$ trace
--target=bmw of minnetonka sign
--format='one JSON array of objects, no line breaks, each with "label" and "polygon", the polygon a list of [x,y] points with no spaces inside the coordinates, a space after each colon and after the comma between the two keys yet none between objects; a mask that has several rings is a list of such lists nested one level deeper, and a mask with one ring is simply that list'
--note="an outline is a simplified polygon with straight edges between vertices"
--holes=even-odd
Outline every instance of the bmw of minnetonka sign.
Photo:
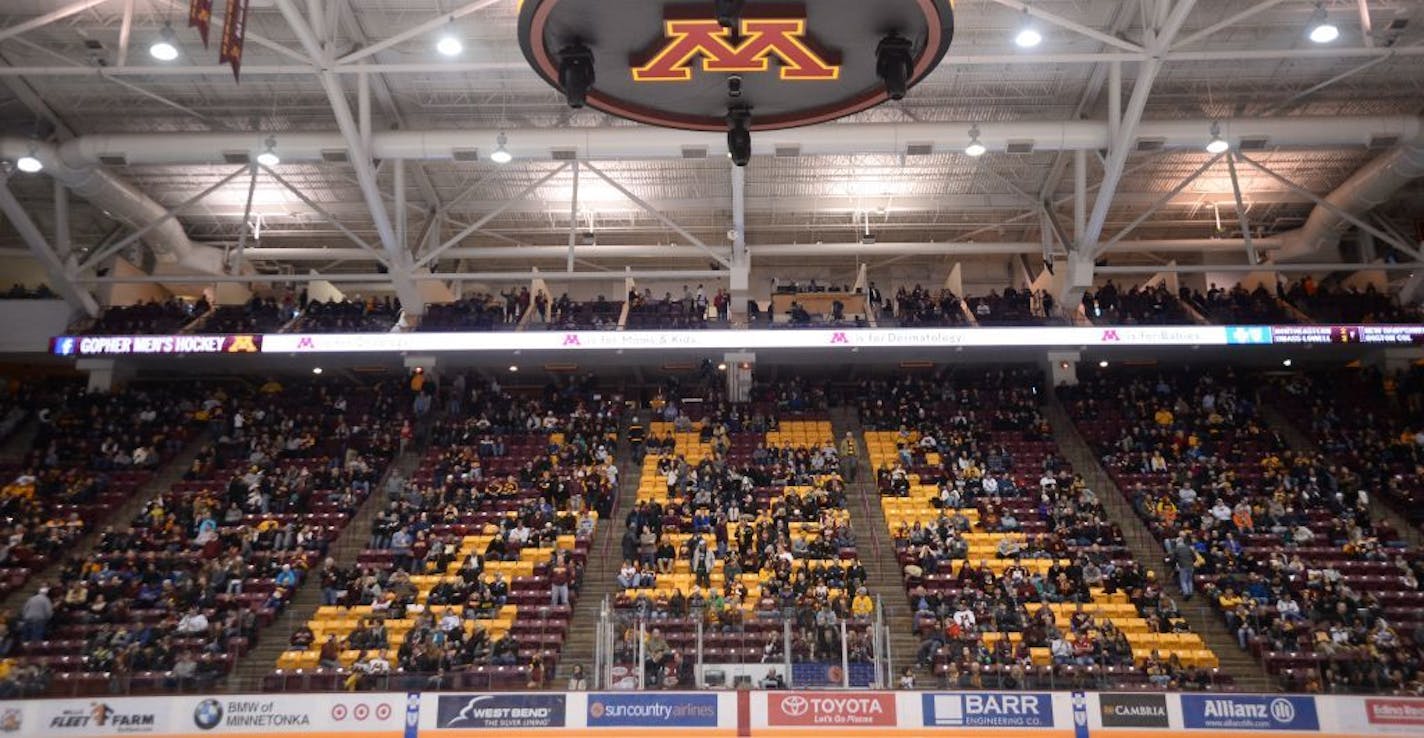
[{"label": "bmw of minnetonka sign", "polygon": [[819,0],[797,3],[763,3],[740,0],[650,2],[646,0],[522,0],[518,29],[525,56],[537,72],[577,107],[588,106],[627,119],[663,127],[707,131],[728,130],[730,118],[741,116],[746,130],[774,130],[824,122],[859,112],[901,95],[940,64],[949,47],[953,30],[952,0]]}]

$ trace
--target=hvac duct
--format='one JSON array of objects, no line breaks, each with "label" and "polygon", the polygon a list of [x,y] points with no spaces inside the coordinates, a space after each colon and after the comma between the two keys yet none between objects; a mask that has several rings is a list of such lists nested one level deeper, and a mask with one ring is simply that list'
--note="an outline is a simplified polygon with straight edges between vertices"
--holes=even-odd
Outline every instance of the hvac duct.
[{"label": "hvac duct", "polygon": [[[1424,176],[1424,136],[1397,146],[1364,166],[1323,200],[1344,213],[1358,217],[1370,212],[1387,201],[1410,182]],[[1324,206],[1316,206],[1302,228],[1279,236],[1284,246],[1275,259],[1284,262],[1321,261],[1338,261],[1340,257],[1338,248],[1343,234],[1353,226],[1346,218]]]},{"label": "hvac duct", "polygon": [[[20,139],[0,139],[0,158],[11,159],[32,152],[44,165],[44,172],[114,219],[134,229],[141,228],[164,217],[166,209],[133,186],[99,166],[97,162],[76,164],[65,160],[58,150],[62,147]],[[219,249],[196,245],[191,242],[177,219],[169,219],[150,230],[143,240],[157,256],[163,270],[179,273],[215,274],[222,272],[223,254]]]},{"label": "hvac duct", "polygon": [[[1414,141],[1424,129],[1418,116],[1370,116],[1333,118],[1280,118],[1213,121],[1209,119],[1145,122],[1138,129],[1139,140],[1166,147],[1199,148],[1211,138],[1212,123],[1218,123],[1223,137],[1234,143],[1246,139],[1263,141],[1266,146],[1296,148],[1364,145],[1381,136]],[[506,148],[519,160],[549,161],[558,151],[565,159],[572,153],[585,160],[681,159],[687,146],[704,147],[710,157],[726,154],[725,136],[643,127],[529,129],[510,134]],[[754,153],[771,155],[781,146],[797,145],[800,155],[905,154],[911,145],[936,152],[961,152],[970,122],[901,124],[835,124],[761,133],[754,137]],[[58,148],[61,161],[76,169],[116,160],[134,165],[222,163],[230,153],[249,155],[262,149],[265,135],[217,133],[166,133],[158,134],[95,134],[72,139]],[[1036,151],[1097,150],[1109,148],[1108,123],[1098,121],[1008,122],[981,125],[980,140],[992,151],[1006,151],[1011,143],[1031,143]],[[474,148],[482,159],[495,148],[500,130],[383,131],[372,134],[372,156],[380,159],[445,160],[468,157]],[[313,133],[292,132],[276,134],[276,150],[284,162],[321,161],[324,153],[346,149],[346,142],[338,131]]]}]

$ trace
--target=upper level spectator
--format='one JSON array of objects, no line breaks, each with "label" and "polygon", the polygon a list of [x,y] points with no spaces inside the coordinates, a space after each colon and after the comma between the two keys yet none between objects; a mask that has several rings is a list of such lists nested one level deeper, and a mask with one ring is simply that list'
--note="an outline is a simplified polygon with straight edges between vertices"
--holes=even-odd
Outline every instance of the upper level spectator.
[{"label": "upper level spectator", "polygon": [[20,283],[17,282],[12,285],[10,289],[0,295],[0,299],[58,299],[58,295],[53,292],[47,284],[43,283],[37,287],[32,289]]},{"label": "upper level spectator", "polygon": [[1424,316],[1417,305],[1411,306],[1401,305],[1396,297],[1378,291],[1372,283],[1364,289],[1318,284],[1312,277],[1307,276],[1285,289],[1285,299],[1320,323],[1411,323],[1424,322]]},{"label": "upper level spectator", "polygon": [[176,333],[191,321],[204,315],[209,311],[210,306],[205,297],[201,297],[192,303],[172,297],[163,302],[151,301],[129,305],[108,307],[84,333],[93,335],[159,335]]},{"label": "upper level spectator", "polygon": [[1095,292],[1089,291],[1083,296],[1083,307],[1089,319],[1096,323],[1106,325],[1190,325],[1194,322],[1176,296],[1162,284],[1146,287],[1134,286],[1122,292],[1109,280]]},{"label": "upper level spectator", "polygon": [[623,302],[610,302],[603,295],[599,295],[596,300],[589,302],[575,302],[565,293],[553,302],[551,312],[547,320],[547,327],[551,330],[612,330],[617,328],[623,307]]},{"label": "upper level spectator", "polygon": [[954,327],[968,325],[968,319],[964,311],[962,300],[950,290],[942,290],[935,294],[917,284],[912,290],[902,286],[895,296],[895,313],[901,326],[910,327]]},{"label": "upper level spectator", "polygon": [[382,298],[348,299],[341,301],[309,302],[304,310],[302,319],[295,331],[309,333],[363,333],[388,332],[393,328],[401,310],[398,300],[390,296]]},{"label": "upper level spectator", "polygon": [[[662,298],[655,298],[649,287],[640,292],[634,289],[628,293],[629,309],[627,325],[628,329],[688,329],[705,328],[707,324],[708,297],[703,286],[699,284],[696,293],[684,284],[681,296],[675,297],[672,292],[666,292]],[[718,294],[725,303],[724,307],[719,309],[719,314],[725,314],[731,299],[719,289]]]},{"label": "upper level spectator", "polygon": [[503,302],[490,295],[482,293],[467,296],[454,302],[429,304],[417,330],[421,332],[446,332],[508,330],[513,328],[520,313],[519,300],[528,298],[527,287],[521,294],[509,293]]},{"label": "upper level spectator", "polygon": [[1297,322],[1282,306],[1275,295],[1262,284],[1248,291],[1240,283],[1225,291],[1212,282],[1205,295],[1183,286],[1180,299],[1191,304],[1214,324],[1291,324]]},{"label": "upper level spectator", "polygon": [[996,290],[983,297],[970,297],[966,300],[971,311],[981,326],[1019,326],[1046,325],[1055,319],[1055,302],[1053,296],[1042,290],[1035,292],[1027,289],[1017,290],[1007,286],[1002,292]]},{"label": "upper level spectator", "polygon": [[272,297],[263,298],[255,294],[248,302],[240,306],[235,305],[221,306],[214,309],[211,314],[197,329],[199,333],[208,334],[252,333],[275,333],[296,313],[295,307],[285,302],[280,303]]}]

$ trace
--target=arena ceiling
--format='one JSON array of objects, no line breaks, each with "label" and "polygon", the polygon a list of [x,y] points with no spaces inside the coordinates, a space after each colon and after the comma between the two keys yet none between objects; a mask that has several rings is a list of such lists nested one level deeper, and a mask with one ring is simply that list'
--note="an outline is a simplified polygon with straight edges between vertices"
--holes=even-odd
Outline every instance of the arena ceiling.
[{"label": "arena ceiling", "polygon": [[[1268,259],[1277,238],[1303,228],[1323,196],[1341,189],[1381,156],[1424,156],[1424,3],[1417,0],[959,0],[954,43],[944,63],[904,99],[836,123],[758,137],[757,154],[740,174],[725,157],[724,136],[643,131],[590,109],[574,110],[527,66],[518,44],[515,0],[252,0],[241,82],[216,60],[223,1],[216,2],[213,46],[205,51],[179,0],[8,0],[0,5],[0,127],[6,159],[20,155],[29,140],[55,147],[67,165],[107,172],[106,186],[149,201],[137,213],[154,217],[212,191],[137,238],[126,238],[153,221],[87,195],[91,180],[65,180],[71,194],[62,197],[49,176],[10,172],[7,187],[36,228],[22,228],[9,210],[0,238],[6,254],[32,253],[37,231],[67,277],[89,281],[115,253],[147,268],[172,257],[170,240],[223,249],[229,270],[241,242],[244,268],[267,274],[371,274],[401,261],[445,273],[562,270],[571,243],[577,271],[698,269],[745,246],[756,266],[956,259],[1089,249],[1119,265],[1198,261],[1210,250],[1244,260],[1247,232]],[[1417,247],[1424,194],[1417,182],[1393,188],[1373,211],[1352,214],[1395,241]],[[1227,159],[1205,152],[1216,120],[1238,152],[1239,209]],[[269,136],[284,162],[252,178],[239,156],[263,151]],[[1316,44],[1306,36],[1320,7],[1341,33],[1332,44]],[[174,27],[178,58],[161,62],[148,52],[167,22]],[[444,137],[440,151],[405,155],[421,132]],[[974,124],[991,150],[977,159],[962,152]],[[1013,39],[1026,23],[1043,33],[1042,44],[1023,50]],[[515,161],[502,165],[488,160],[503,131]],[[448,34],[464,43],[460,55],[442,56],[435,42]],[[374,161],[357,161],[343,114]],[[56,199],[67,200],[69,231],[57,227]],[[583,162],[576,207],[570,151]],[[99,139],[104,134],[136,134],[121,145]]]}]

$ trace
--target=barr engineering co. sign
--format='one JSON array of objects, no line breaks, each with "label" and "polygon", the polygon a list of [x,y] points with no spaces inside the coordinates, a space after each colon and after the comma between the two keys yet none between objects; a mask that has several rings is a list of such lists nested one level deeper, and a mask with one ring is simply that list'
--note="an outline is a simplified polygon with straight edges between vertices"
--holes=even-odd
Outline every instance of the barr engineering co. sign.
[{"label": "barr engineering co. sign", "polygon": [[520,7],[519,37],[527,60],[546,81],[563,92],[574,107],[586,105],[625,118],[659,126],[703,131],[780,129],[834,120],[901,97],[940,63],[949,48],[953,31],[952,0],[816,0],[802,3],[750,2],[743,0],[523,0]]}]

